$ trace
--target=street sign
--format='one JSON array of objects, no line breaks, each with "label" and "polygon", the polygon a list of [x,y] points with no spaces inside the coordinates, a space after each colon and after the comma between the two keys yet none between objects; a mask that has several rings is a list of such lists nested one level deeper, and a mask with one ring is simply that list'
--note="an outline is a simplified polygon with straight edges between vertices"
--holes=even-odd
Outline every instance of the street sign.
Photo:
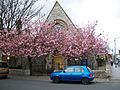
[{"label": "street sign", "polygon": [[81,62],[82,67],[83,66],[87,66],[88,64],[88,60],[86,59],[82,59]]}]

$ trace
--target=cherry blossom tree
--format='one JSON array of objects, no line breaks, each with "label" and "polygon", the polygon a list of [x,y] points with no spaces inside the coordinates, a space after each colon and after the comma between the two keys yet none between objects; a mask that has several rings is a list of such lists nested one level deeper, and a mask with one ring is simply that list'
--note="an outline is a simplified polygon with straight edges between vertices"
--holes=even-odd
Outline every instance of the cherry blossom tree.
[{"label": "cherry blossom tree", "polygon": [[29,56],[34,57],[38,56],[45,55],[52,53],[54,53],[54,49],[55,51],[56,49],[60,51],[61,50],[65,39],[64,30],[57,30],[57,28],[54,28],[54,23],[44,22],[37,21],[33,22],[27,22],[27,24],[24,20],[25,25],[24,23],[24,29],[22,30],[20,30],[20,32],[14,29],[8,32],[9,31],[4,32],[6,31],[1,31],[0,44],[1,42],[0,46],[0,50],[1,49],[4,55],[8,55],[21,56]]},{"label": "cherry blossom tree", "polygon": [[105,55],[107,52],[107,39],[102,37],[102,34],[96,35],[95,31],[95,27],[97,24],[97,22],[93,23],[94,24],[89,23],[88,25],[84,26],[81,28],[69,28],[66,34],[67,34],[67,39],[65,43],[65,45],[63,51],[62,51],[64,55],[71,57],[76,57],[80,58],[78,57],[84,58],[88,57],[90,55]]},{"label": "cherry blossom tree", "polygon": [[61,54],[70,56],[75,57],[85,57],[90,54],[92,53],[99,54],[105,54],[107,50],[107,44],[105,38],[103,38],[102,39],[101,34],[97,35],[95,35],[95,29],[96,23],[92,24],[89,24],[81,28],[77,28],[71,27],[67,30],[56,30],[58,29],[53,26],[55,25],[54,23],[46,22],[41,22],[38,20],[39,21],[31,22],[25,22],[24,20],[24,29],[19,32],[18,31],[14,29],[8,32],[9,31],[1,31],[1,35],[0,39],[1,45],[0,43],[0,48],[6,56],[8,54],[12,55],[16,55],[35,56],[39,56],[47,54],[52,53],[57,49],[60,53]]},{"label": "cherry blossom tree", "polygon": [[87,57],[88,58],[91,56],[101,55],[105,55],[107,52],[107,39],[102,37],[102,34],[96,35],[95,31],[95,27],[97,24],[96,22],[92,24],[93,23],[90,23],[87,25],[80,28],[78,27],[69,27],[67,30],[61,29],[56,28],[54,22],[42,22],[38,20],[37,20],[33,22],[24,19],[23,22],[23,29],[18,31],[14,29],[9,31],[10,32],[4,30],[0,31],[0,51],[1,49],[4,55],[23,56],[29,56],[29,61],[34,57],[38,57],[44,55],[46,56],[50,54],[52,55],[56,53],[54,52],[57,51],[57,53],[62,55],[66,57],[70,57],[85,58]]},{"label": "cherry blossom tree", "polygon": [[54,54],[55,49],[56,50],[58,51],[62,50],[63,45],[65,38],[64,34],[64,30],[59,30],[53,26],[55,25],[54,23],[46,22],[42,22],[38,20],[38,21],[33,22],[25,20],[23,22],[24,28],[23,30],[19,30],[19,31],[14,29],[9,31],[10,32],[4,30],[0,31],[0,49],[4,55],[9,56],[27,56],[28,58],[30,71],[31,69],[31,60],[36,57],[42,56],[46,56],[50,54]]}]

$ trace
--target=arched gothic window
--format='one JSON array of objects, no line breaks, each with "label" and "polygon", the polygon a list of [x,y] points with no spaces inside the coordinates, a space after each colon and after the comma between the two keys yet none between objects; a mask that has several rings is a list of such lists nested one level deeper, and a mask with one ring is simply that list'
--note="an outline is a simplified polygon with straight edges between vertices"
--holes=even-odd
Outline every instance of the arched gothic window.
[{"label": "arched gothic window", "polygon": [[67,25],[64,21],[60,19],[53,20],[55,21],[55,28],[59,29],[57,30],[67,29]]}]

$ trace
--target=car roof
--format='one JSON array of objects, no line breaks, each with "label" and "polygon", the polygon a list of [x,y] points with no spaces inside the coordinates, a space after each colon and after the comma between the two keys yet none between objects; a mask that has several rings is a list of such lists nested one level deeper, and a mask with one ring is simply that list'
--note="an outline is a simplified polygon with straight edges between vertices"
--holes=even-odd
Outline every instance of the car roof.
[{"label": "car roof", "polygon": [[67,66],[70,67],[75,67],[73,68],[77,67],[80,67],[85,68],[87,66]]}]

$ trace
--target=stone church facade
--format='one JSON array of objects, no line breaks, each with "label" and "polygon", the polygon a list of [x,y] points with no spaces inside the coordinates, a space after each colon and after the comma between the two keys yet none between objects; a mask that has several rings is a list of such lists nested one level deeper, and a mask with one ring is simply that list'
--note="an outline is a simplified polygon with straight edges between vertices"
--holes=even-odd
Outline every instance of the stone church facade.
[{"label": "stone church facade", "polygon": [[[73,65],[77,63],[75,62],[73,61],[75,60],[70,60],[69,62],[68,58],[66,58],[61,55],[57,54],[58,55],[48,55],[46,59],[46,57],[44,58],[43,58],[44,56],[37,58],[34,60],[32,60],[31,67],[32,65],[31,71],[32,75],[45,74],[43,73],[49,72],[53,70],[59,70],[63,69],[67,66],[69,65]],[[55,22],[55,27],[59,28],[63,28],[67,30],[68,27],[70,26],[74,27],[74,24],[73,23],[66,13],[58,2],[59,1],[56,1],[47,18],[46,19],[46,20],[51,22]],[[78,63],[80,62],[76,62]]]},{"label": "stone church facade", "polygon": [[56,3],[54,5],[47,18],[47,20],[52,21],[54,21],[59,24],[62,25],[67,29],[67,27],[72,25],[73,26],[74,26],[73,22],[71,20],[61,6],[58,2],[57,0]]},{"label": "stone church facade", "polygon": [[[59,1],[56,1],[48,16],[47,19],[49,21],[55,22],[55,27],[59,28],[63,28],[66,29],[70,26],[73,26],[74,28],[74,24],[73,23],[66,13],[58,2]],[[56,70],[63,69],[66,65],[67,67],[67,63],[68,64],[66,59],[61,55],[54,55],[52,58],[53,62],[52,60],[53,64],[52,62],[53,65],[50,66],[54,66],[52,67]]]}]

